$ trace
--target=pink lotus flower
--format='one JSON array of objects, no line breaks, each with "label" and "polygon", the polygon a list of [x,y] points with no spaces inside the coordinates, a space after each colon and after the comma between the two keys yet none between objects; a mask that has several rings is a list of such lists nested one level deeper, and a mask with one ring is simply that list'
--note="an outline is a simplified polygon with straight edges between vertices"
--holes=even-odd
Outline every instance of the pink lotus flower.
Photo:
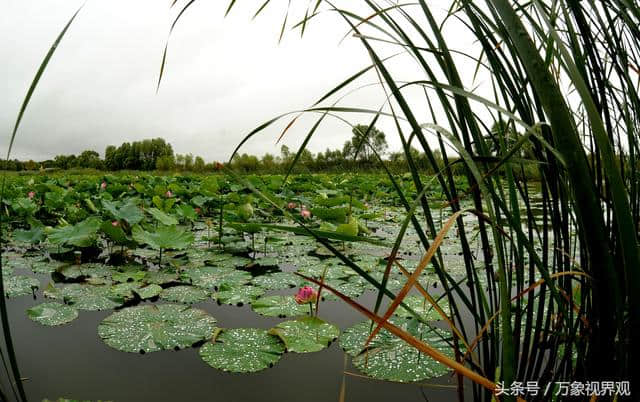
[{"label": "pink lotus flower", "polygon": [[311,211],[303,207],[303,208],[300,212],[301,217],[304,219],[309,219],[311,216]]},{"label": "pink lotus flower", "polygon": [[287,208],[289,209],[293,209],[297,207],[297,204],[294,202],[290,202],[287,204]]},{"label": "pink lotus flower", "polygon": [[118,227],[119,225],[119,223],[116,219],[115,221],[111,221],[113,222],[111,223],[113,227]]},{"label": "pink lotus flower", "polygon": [[314,302],[317,298],[317,293],[312,287],[308,286],[303,286],[305,287],[300,288],[295,296],[295,301],[299,304],[305,304]]},{"label": "pink lotus flower", "polygon": [[101,186],[100,186],[102,190],[105,190],[107,186],[107,184],[104,180],[101,184]]},{"label": "pink lotus flower", "polygon": [[169,189],[165,194],[165,195],[167,198],[171,198],[173,195],[171,191]]},{"label": "pink lotus flower", "polygon": [[31,199],[33,199],[35,195],[35,192],[34,191],[30,191],[28,194],[28,198]]}]

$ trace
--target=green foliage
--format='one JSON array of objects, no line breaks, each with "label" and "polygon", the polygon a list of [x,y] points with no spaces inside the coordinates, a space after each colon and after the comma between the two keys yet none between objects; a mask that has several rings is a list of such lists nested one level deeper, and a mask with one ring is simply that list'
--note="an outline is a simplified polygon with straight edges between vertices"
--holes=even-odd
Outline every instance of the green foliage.
[{"label": "green foliage", "polygon": [[53,244],[62,245],[71,245],[79,247],[87,247],[95,244],[97,237],[97,233],[102,224],[101,219],[94,217],[90,217],[83,221],[74,225],[68,225],[56,228],[47,228],[46,232],[48,233],[48,241]]},{"label": "green foliage", "polygon": [[148,245],[155,250],[170,249],[174,249],[179,250],[187,248],[194,240],[193,234],[184,230],[180,229],[176,226],[165,226],[161,225],[155,232],[150,232],[146,231],[139,226],[134,226],[132,230],[133,239],[139,243]]}]

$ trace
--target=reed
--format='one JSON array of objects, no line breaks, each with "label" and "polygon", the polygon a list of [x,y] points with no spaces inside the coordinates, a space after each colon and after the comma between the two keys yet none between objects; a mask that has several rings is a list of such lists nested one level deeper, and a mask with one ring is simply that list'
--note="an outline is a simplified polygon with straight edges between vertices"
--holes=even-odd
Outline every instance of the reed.
[{"label": "reed", "polygon": [[[609,379],[639,381],[632,362],[640,357],[634,341],[640,330],[640,255],[637,236],[640,220],[640,206],[638,173],[640,57],[640,7],[635,2],[555,0],[551,2],[498,0],[450,2],[448,13],[438,12],[443,3],[420,0],[411,3],[365,0],[367,11],[351,2],[317,0],[309,1],[306,13],[292,28],[300,30],[327,11],[340,15],[349,34],[356,37],[371,57],[371,64],[326,93],[315,105],[294,113],[321,114],[298,151],[299,155],[327,115],[348,122],[350,113],[370,114],[372,127],[380,118],[393,120],[403,147],[424,219],[417,221],[408,195],[395,186],[407,211],[407,221],[414,226],[449,300],[454,328],[460,328],[463,343],[476,346],[479,365],[467,355],[465,370],[449,365],[475,382],[474,398],[489,401],[493,396],[487,385],[493,381],[510,382],[595,381]],[[446,206],[457,227],[469,285],[464,290],[447,273],[447,263],[437,247],[439,228],[433,223],[441,208],[430,204],[424,194],[424,184],[410,152],[412,144],[425,153],[433,171],[441,171],[435,179],[448,200]],[[386,101],[376,110],[345,104],[340,94],[359,88],[364,72],[375,71],[378,86]],[[386,319],[416,282],[408,271],[409,280],[382,318],[377,313],[382,297],[389,297],[384,276],[373,312],[349,299],[346,301],[381,326],[390,329]],[[473,257],[469,229],[462,221],[462,201],[472,202],[482,257]],[[543,217],[535,218],[526,170],[538,170]],[[413,63],[415,77],[399,79],[388,50],[392,49]],[[445,33],[450,26],[475,40],[476,49],[456,49]],[[475,65],[475,75],[486,82],[484,90],[470,90],[464,80],[460,62]],[[465,167],[466,193],[457,187],[448,160],[460,158]],[[241,145],[287,114],[259,126],[242,140]],[[428,345],[419,345],[394,329],[394,333],[428,354]],[[473,329],[462,324],[465,314],[474,318]],[[446,166],[437,166],[435,151],[440,151]],[[393,264],[397,248],[391,250],[388,268]],[[486,276],[488,287],[480,287],[480,275]],[[415,97],[416,87],[425,96]],[[431,116],[424,121],[424,110]]]}]

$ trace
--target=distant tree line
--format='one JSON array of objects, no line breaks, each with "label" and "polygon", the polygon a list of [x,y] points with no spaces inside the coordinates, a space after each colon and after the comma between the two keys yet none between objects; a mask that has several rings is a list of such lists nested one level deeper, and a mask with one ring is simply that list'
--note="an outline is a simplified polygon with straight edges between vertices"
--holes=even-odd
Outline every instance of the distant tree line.
[{"label": "distant tree line", "polygon": [[[281,148],[279,155],[268,153],[260,157],[244,153],[236,155],[231,162],[231,168],[246,173],[286,173],[293,164],[293,172],[377,171],[381,169],[380,160],[393,172],[407,172],[407,160],[404,152],[389,153],[385,133],[373,127],[369,128],[365,125],[358,125],[353,128],[351,139],[345,142],[342,149],[329,149],[315,154],[305,148],[298,156],[298,150],[292,150],[284,144]],[[0,170],[18,171],[54,168],[63,170],[74,169],[90,169],[114,171],[122,170],[212,172],[221,165],[216,162],[207,163],[202,157],[189,154],[175,154],[171,145],[161,138],[140,141],[126,142],[117,147],[111,144],[106,148],[103,160],[95,150],[87,150],[77,155],[58,155],[53,159],[40,162],[11,160],[7,161],[0,161]],[[412,162],[423,172],[428,174],[437,172],[445,165],[439,151],[434,154],[438,168],[434,169],[424,153],[412,148],[411,153]],[[454,174],[464,174],[464,167],[462,163],[455,163],[451,165]]]}]

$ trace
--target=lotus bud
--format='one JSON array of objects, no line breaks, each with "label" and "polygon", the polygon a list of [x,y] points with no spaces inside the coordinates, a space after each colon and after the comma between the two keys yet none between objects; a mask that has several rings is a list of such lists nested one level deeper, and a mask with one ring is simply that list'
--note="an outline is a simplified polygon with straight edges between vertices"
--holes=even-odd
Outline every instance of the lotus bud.
[{"label": "lotus bud", "polygon": [[295,296],[296,303],[301,304],[305,304],[315,302],[317,298],[317,292],[312,287],[308,286],[303,286],[305,287],[300,288]]}]

